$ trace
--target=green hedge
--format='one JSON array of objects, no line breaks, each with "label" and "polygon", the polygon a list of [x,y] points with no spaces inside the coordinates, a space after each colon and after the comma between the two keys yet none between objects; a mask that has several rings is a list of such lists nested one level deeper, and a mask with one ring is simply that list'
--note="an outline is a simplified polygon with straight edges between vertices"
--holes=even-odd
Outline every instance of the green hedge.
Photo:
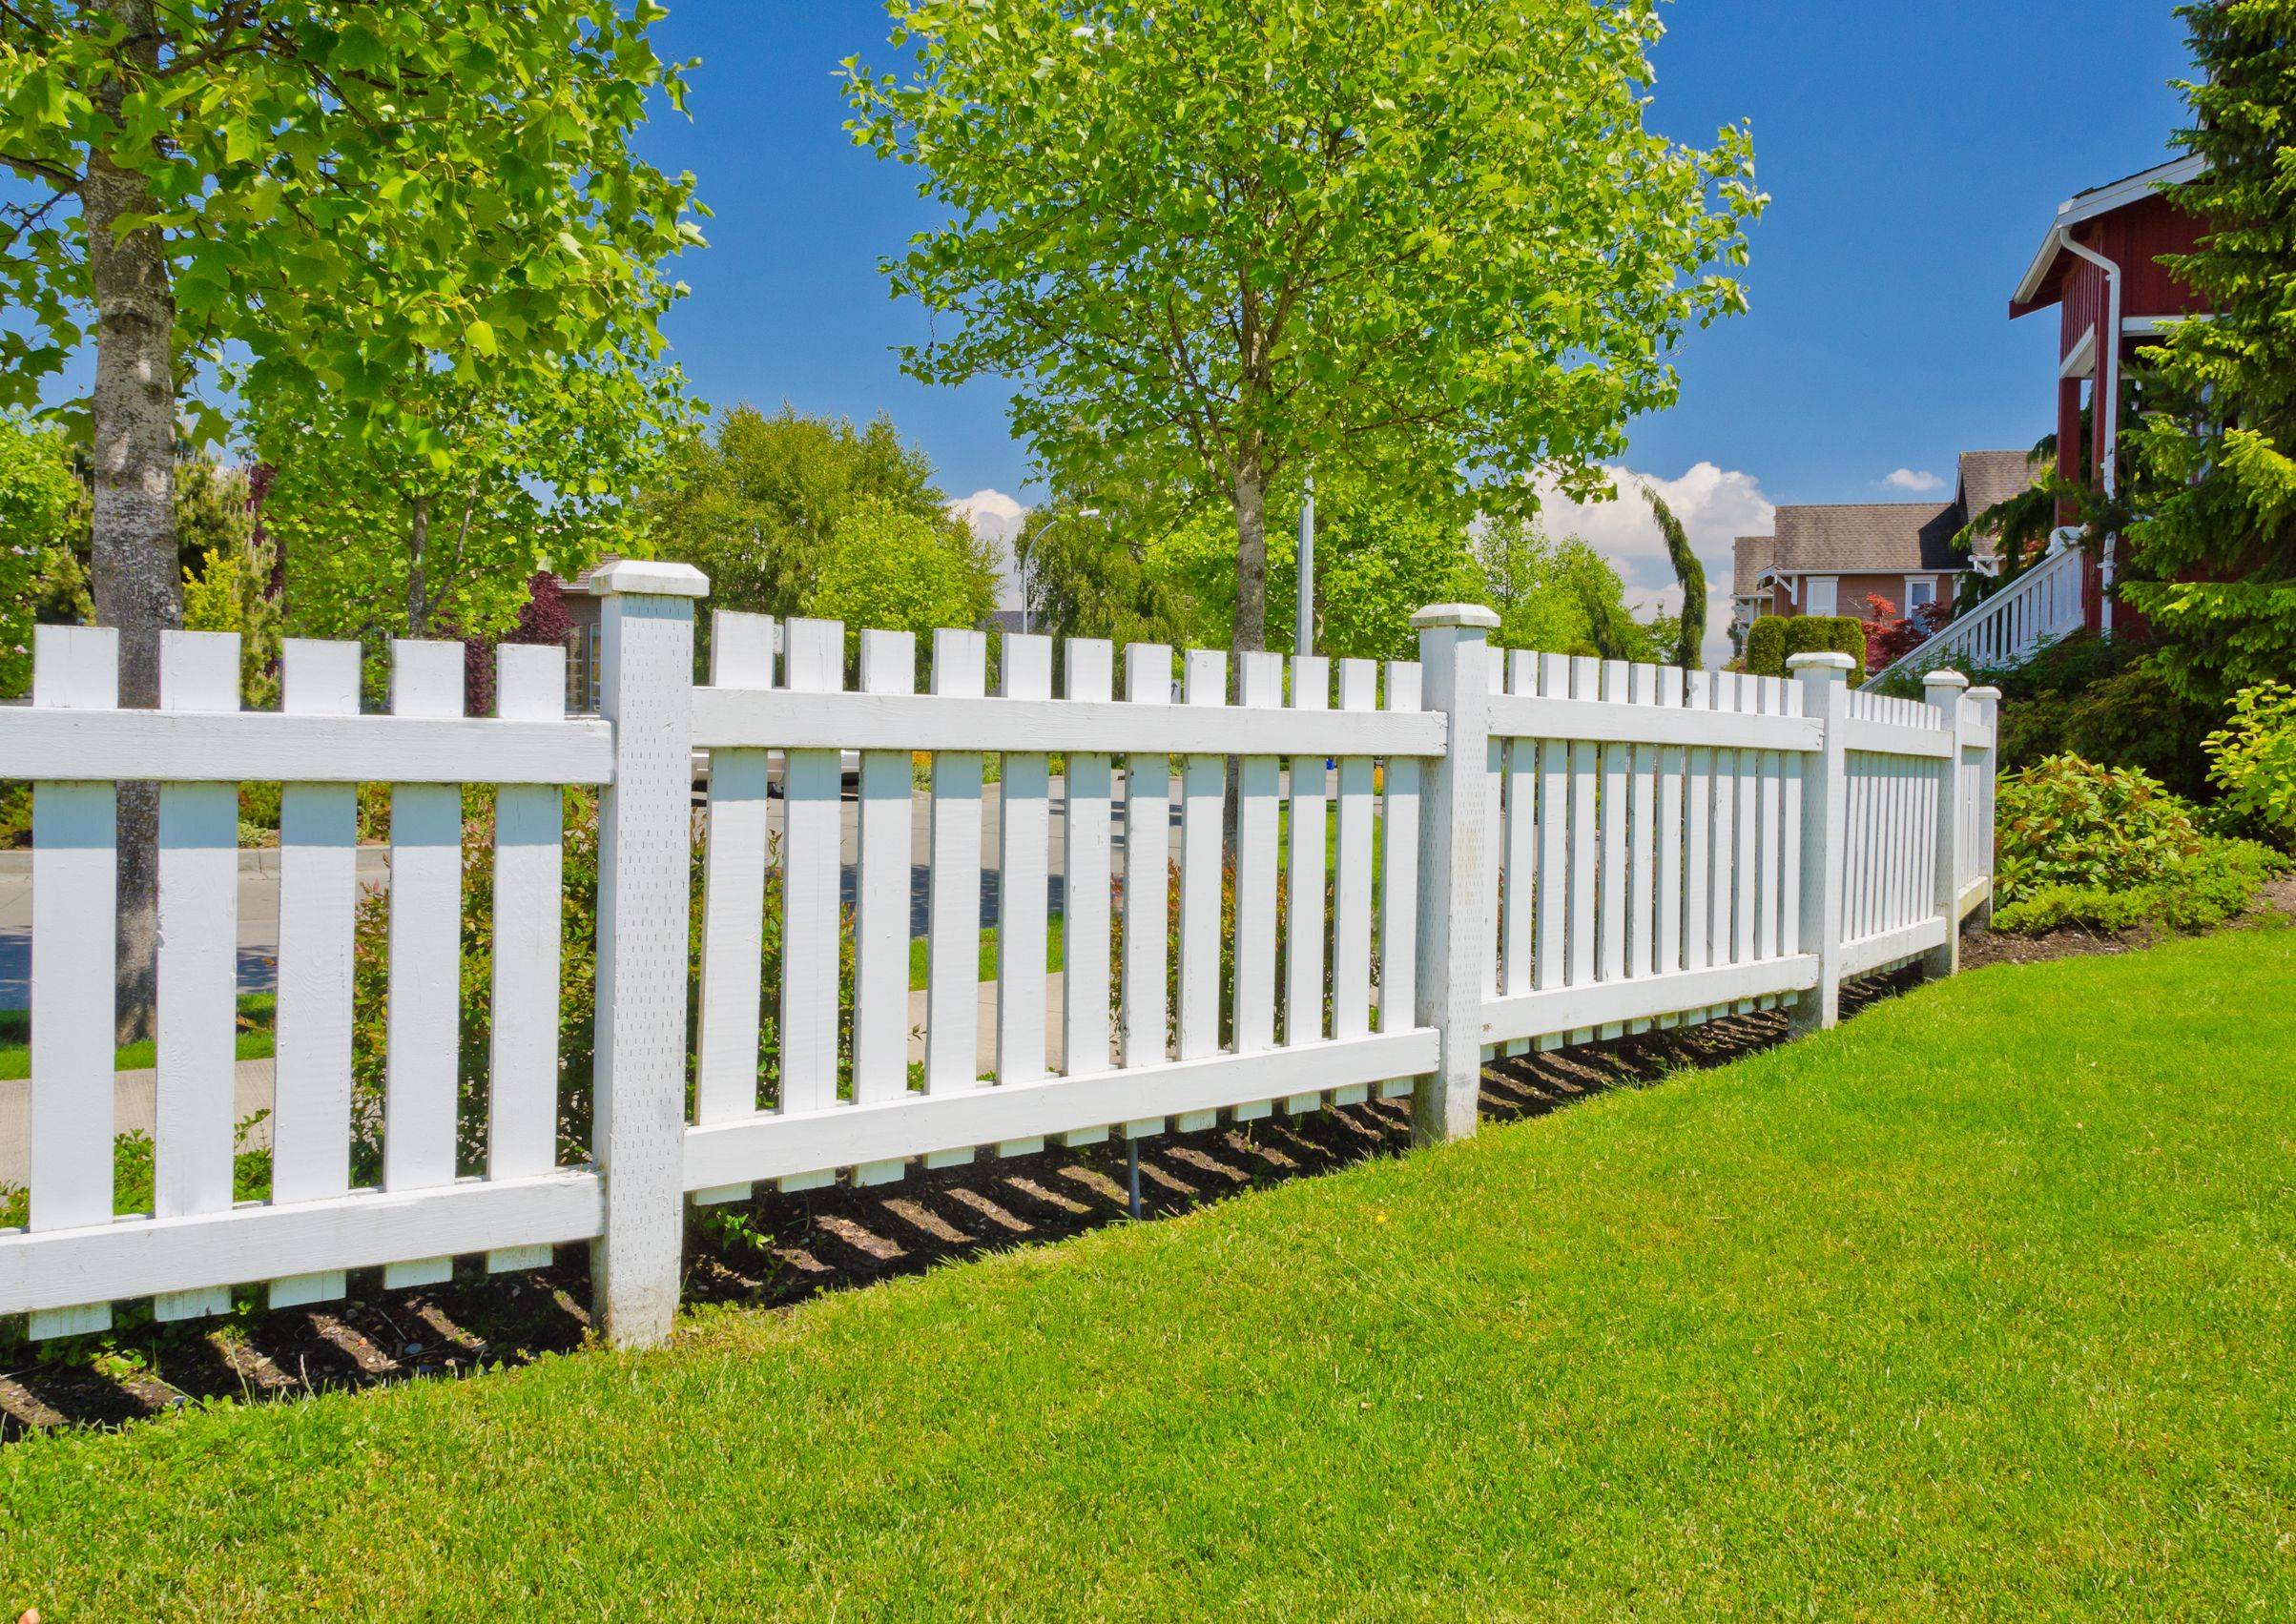
[{"label": "green hedge", "polygon": [[1863,625],[1851,616],[1805,616],[1783,620],[1783,649],[1786,660],[1802,653],[1831,651],[1848,653],[1853,661],[1850,686],[1861,686],[1866,674],[1867,648]]},{"label": "green hedge", "polygon": [[1748,630],[1745,651],[1745,669],[1751,674],[1766,676],[1783,676],[1785,672],[1785,643],[1787,620],[1776,616],[1766,616],[1754,621]]}]

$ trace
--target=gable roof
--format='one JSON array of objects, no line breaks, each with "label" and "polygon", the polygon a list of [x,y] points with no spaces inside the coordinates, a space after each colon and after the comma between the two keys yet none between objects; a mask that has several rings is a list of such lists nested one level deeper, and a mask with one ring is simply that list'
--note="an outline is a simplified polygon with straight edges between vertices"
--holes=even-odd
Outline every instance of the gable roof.
[{"label": "gable roof", "polygon": [[1976,451],[1962,453],[1959,460],[1959,499],[1967,519],[1972,519],[2030,488],[2047,474],[2048,463],[2023,451]]},{"label": "gable roof", "polygon": [[[1958,460],[1958,485],[1953,502],[1784,505],[1777,508],[1773,537],[1738,537],[1734,546],[1733,592],[1745,595],[1761,591],[1764,574],[1879,574],[1961,571],[1973,567],[1971,556],[1953,547],[1954,539],[1972,518],[2032,486],[2046,474],[2048,464],[2026,451],[1965,451]],[[1990,557],[1989,538],[1978,538],[1977,553]]]},{"label": "gable roof", "polygon": [[1745,536],[1734,539],[1733,595],[1753,595],[1764,590],[1761,577],[1772,565],[1775,550],[1774,538],[1768,536]]},{"label": "gable roof", "polygon": [[1950,542],[1960,526],[1957,504],[1878,504],[1782,506],[1777,510],[1774,569],[1787,574],[1889,573],[1968,568],[1968,560],[1952,549]]},{"label": "gable roof", "polygon": [[2206,161],[2200,154],[2188,154],[2082,193],[2063,202],[2012,297],[2012,317],[2056,302],[2056,296],[2047,286],[2063,252],[2058,233],[2101,217],[2158,195],[2162,189],[2189,182],[2206,172]]}]

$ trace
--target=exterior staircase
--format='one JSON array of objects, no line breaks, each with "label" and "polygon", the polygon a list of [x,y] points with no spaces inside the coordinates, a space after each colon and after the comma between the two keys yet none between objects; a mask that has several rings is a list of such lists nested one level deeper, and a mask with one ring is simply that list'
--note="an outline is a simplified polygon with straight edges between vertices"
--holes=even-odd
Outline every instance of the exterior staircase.
[{"label": "exterior staircase", "polygon": [[1913,676],[1937,668],[1996,668],[2018,665],[2041,648],[2083,627],[2083,555],[2078,546],[2060,545],[2039,563],[1867,680],[1870,687],[1894,675]]}]

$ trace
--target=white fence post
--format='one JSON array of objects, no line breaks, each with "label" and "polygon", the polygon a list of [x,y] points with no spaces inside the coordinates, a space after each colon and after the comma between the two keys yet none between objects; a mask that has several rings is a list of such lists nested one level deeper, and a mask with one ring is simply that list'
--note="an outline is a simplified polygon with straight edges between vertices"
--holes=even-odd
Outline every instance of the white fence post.
[{"label": "white fence post", "polygon": [[1934,899],[1946,927],[1946,940],[1924,959],[1923,970],[1928,977],[1948,976],[1958,973],[1960,928],[1959,902],[1970,849],[1961,801],[1962,746],[1969,708],[1964,699],[1969,680],[1958,672],[1938,669],[1923,676],[1924,695],[1952,742],[1951,752],[1940,765],[1935,830]]},{"label": "white fence post", "polygon": [[1420,640],[1424,707],[1449,717],[1445,754],[1431,761],[1422,794],[1417,1009],[1419,1024],[1436,1028],[1441,1035],[1440,1068],[1414,1091],[1413,1138],[1420,1144],[1470,1136],[1477,1130],[1483,1004],[1492,992],[1481,973],[1491,957],[1493,927],[1488,817],[1489,660],[1486,633],[1500,625],[1497,614],[1480,605],[1429,606],[1412,618]]},{"label": "white fence post", "polygon": [[1975,708],[1977,724],[1986,730],[1988,739],[1977,781],[1971,848],[1967,849],[1972,859],[1973,878],[1981,874],[1987,881],[1986,894],[1969,915],[1978,930],[1990,928],[1994,911],[1995,800],[1998,763],[1999,689],[1989,686],[1968,689],[1966,701]]},{"label": "white fence post", "polygon": [[1805,774],[1801,942],[1819,958],[1817,984],[1796,1003],[1789,1026],[1796,1036],[1838,1024],[1843,937],[1845,868],[1847,850],[1847,757],[1844,724],[1848,716],[1851,657],[1840,652],[1814,652],[1792,656],[1787,664],[1803,686],[1803,715],[1819,719],[1824,729],[1823,749]]},{"label": "white fence post", "polygon": [[592,1148],[603,1187],[603,1227],[593,1249],[593,1313],[606,1339],[617,1347],[657,1345],[670,1334],[679,1295],[683,1211],[693,601],[707,593],[707,578],[690,565],[624,560],[594,572],[590,589],[603,600],[601,711],[613,725],[613,779],[601,797]]}]

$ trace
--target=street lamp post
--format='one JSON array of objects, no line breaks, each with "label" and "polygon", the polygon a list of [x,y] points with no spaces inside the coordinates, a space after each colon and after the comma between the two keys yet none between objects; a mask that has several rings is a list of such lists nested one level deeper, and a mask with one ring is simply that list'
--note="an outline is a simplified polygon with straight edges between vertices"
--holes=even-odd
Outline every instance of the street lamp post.
[{"label": "street lamp post", "polygon": [[1029,565],[1035,544],[1065,518],[1099,518],[1102,510],[1092,507],[1084,507],[1065,513],[1058,512],[1039,529],[1028,549],[1021,552],[1018,560],[1023,601],[1021,607],[1023,635],[1032,631],[1032,612],[1030,601]]},{"label": "street lamp post", "polygon": [[1297,602],[1295,616],[1295,652],[1304,656],[1312,653],[1313,641],[1313,549],[1315,516],[1313,479],[1311,475],[1306,478],[1299,524]]}]

